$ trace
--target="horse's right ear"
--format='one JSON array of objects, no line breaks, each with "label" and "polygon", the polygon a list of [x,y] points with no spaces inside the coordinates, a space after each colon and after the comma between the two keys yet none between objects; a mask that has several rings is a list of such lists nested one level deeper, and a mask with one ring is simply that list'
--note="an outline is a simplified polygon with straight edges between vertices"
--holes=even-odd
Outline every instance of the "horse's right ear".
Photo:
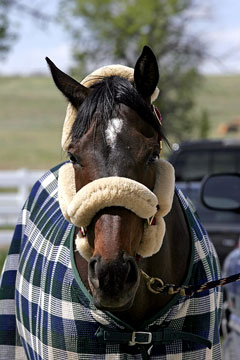
[{"label": "horse's right ear", "polygon": [[54,63],[47,57],[46,56],[46,60],[49,66],[52,76],[53,79],[57,87],[63,94],[72,104],[77,110],[84,100],[89,94],[91,90],[85,87],[75,80],[68,75],[66,74],[56,67]]}]

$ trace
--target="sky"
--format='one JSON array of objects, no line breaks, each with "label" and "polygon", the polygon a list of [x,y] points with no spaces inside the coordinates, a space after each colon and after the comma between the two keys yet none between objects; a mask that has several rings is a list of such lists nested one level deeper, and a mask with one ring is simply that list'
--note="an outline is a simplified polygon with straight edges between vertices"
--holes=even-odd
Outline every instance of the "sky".
[{"label": "sky", "polygon": [[[201,39],[208,44],[208,51],[210,58],[203,63],[200,69],[203,74],[229,74],[240,73],[240,0],[196,0],[196,3],[200,4],[200,8],[194,12],[194,19],[189,26],[189,31],[191,31]],[[50,57],[63,71],[67,71],[72,62],[71,55],[71,42],[69,36],[66,32],[63,27],[55,23],[48,25],[41,26],[36,20],[12,10],[10,14],[12,21],[19,31],[19,37],[12,47],[10,52],[5,60],[0,60],[0,74],[5,75],[11,75],[16,74],[25,75],[29,75],[33,73],[48,73],[48,69],[45,60],[46,56]],[[41,5],[41,10],[50,15],[55,13],[59,0],[34,0]],[[29,4],[28,0],[19,0],[21,1]]]}]

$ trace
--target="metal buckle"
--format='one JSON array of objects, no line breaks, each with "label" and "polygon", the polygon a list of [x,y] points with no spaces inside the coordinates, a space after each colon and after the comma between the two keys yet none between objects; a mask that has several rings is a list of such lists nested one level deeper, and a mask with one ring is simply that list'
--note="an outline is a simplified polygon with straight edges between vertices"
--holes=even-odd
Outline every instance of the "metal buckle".
[{"label": "metal buckle", "polygon": [[80,227],[80,231],[82,236],[85,237],[86,237],[86,229],[84,227]]},{"label": "metal buckle", "polygon": [[[132,334],[132,338],[130,342],[129,340],[129,345],[132,346],[136,344],[150,344],[152,341],[152,333],[150,332],[140,332],[142,331],[136,332],[134,331]],[[138,334],[148,335],[148,339],[145,341],[136,341],[136,338]]]},{"label": "metal buckle", "polygon": [[149,218],[147,220],[148,225],[151,226],[154,220],[155,216],[154,214],[153,216],[152,216]]}]

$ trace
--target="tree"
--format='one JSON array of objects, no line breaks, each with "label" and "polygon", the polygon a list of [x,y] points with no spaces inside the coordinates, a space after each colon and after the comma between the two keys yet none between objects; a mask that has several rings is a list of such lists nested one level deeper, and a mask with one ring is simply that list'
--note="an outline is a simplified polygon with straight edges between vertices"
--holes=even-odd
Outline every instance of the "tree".
[{"label": "tree", "polygon": [[16,26],[12,26],[10,19],[10,15],[11,11],[15,11],[16,14],[20,17],[30,17],[37,23],[41,24],[41,23],[45,25],[55,20],[52,16],[50,16],[40,9],[38,8],[40,7],[36,0],[32,0],[30,6],[28,0],[0,0],[0,58],[3,58],[8,52],[14,40],[18,37],[17,32]]},{"label": "tree", "polygon": [[14,39],[14,35],[10,32],[9,27],[10,27],[8,15],[9,5],[9,1],[7,0],[0,0],[0,58],[4,57],[9,50],[10,45],[13,39]]},{"label": "tree", "polygon": [[189,137],[198,123],[192,112],[194,105],[194,92],[200,80],[198,65],[204,55],[204,48],[198,39],[187,33],[190,17],[190,10],[194,9],[193,0],[60,0],[60,11],[73,40],[73,55],[78,67],[81,71],[80,76],[84,75],[100,65],[110,63],[121,63],[133,67],[142,47],[146,44],[152,47],[159,61],[161,78],[159,85],[161,90],[158,105],[163,116],[164,125],[171,140],[180,140]]},{"label": "tree", "polygon": [[200,138],[204,139],[208,138],[209,133],[210,129],[210,127],[209,114],[207,110],[203,110],[201,114],[200,120],[200,124],[199,128],[200,132]]}]

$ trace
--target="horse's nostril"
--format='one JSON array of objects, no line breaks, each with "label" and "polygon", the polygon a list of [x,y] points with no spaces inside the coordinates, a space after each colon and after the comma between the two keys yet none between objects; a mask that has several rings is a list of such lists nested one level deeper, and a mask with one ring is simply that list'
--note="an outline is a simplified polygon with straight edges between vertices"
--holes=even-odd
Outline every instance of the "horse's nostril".
[{"label": "horse's nostril", "polygon": [[89,271],[91,275],[92,276],[96,275],[97,260],[96,258],[92,258],[91,260],[90,258],[89,265]]},{"label": "horse's nostril", "polygon": [[127,253],[125,251],[123,254],[123,259],[128,268],[126,280],[126,283],[135,283],[138,279],[138,268],[135,259]]},{"label": "horse's nostril", "polygon": [[130,258],[127,262],[128,266],[128,273],[126,281],[128,283],[133,283],[137,281],[138,277],[138,272],[136,264],[134,260]]},{"label": "horse's nostril", "polygon": [[95,257],[93,257],[89,262],[89,275],[90,281],[92,285],[95,289],[98,289],[100,285],[99,282],[97,271],[98,270],[97,267],[99,259]]},{"label": "horse's nostril", "polygon": [[118,294],[126,287],[128,288],[134,286],[138,281],[139,274],[137,265],[135,261],[132,257],[125,253],[118,257],[114,262],[108,262],[104,261],[101,257],[97,256],[90,259],[89,264],[88,274],[89,280],[90,285],[96,290],[100,290],[107,293],[110,291],[112,296]]},{"label": "horse's nostril", "polygon": [[92,278],[91,281],[91,282],[95,289],[98,289],[100,285],[99,280],[97,279]]}]

